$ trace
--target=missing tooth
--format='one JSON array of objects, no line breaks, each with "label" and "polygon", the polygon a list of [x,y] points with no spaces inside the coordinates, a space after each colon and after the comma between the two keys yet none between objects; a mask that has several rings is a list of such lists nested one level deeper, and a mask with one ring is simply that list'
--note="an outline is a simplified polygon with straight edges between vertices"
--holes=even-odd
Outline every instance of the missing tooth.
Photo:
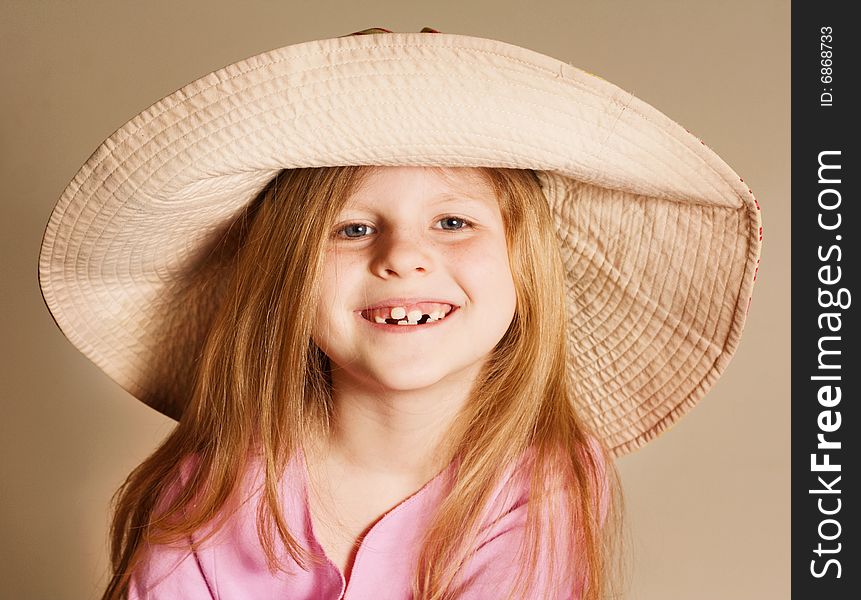
[{"label": "missing tooth", "polygon": [[[424,324],[430,320],[430,315],[424,313],[421,318],[415,323],[420,324]],[[398,324],[402,319],[389,318],[384,320],[386,324],[394,325]]]}]

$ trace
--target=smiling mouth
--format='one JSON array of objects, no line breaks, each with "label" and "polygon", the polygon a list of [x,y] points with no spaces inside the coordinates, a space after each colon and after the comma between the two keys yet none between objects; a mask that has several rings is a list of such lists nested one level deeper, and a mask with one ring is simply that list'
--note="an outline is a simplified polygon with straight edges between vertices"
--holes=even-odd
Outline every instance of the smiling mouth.
[{"label": "smiling mouth", "polygon": [[361,312],[362,318],[374,324],[387,325],[397,325],[412,326],[435,322],[443,320],[457,308],[447,304],[431,303],[423,303],[409,308],[409,312],[402,306],[367,309]]}]

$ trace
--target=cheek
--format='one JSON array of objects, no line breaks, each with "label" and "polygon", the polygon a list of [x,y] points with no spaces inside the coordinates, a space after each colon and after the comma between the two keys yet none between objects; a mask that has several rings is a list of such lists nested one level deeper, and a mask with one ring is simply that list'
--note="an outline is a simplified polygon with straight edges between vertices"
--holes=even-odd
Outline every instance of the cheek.
[{"label": "cheek", "polygon": [[491,289],[496,293],[514,292],[513,278],[508,258],[507,248],[504,241],[498,241],[483,244],[472,249],[461,259],[465,269],[470,272],[470,276],[484,287]]},{"label": "cheek", "polygon": [[511,267],[508,261],[508,249],[504,241],[495,240],[493,243],[485,244],[481,248],[477,248],[471,253],[470,262],[474,264],[475,268],[486,272],[488,276],[501,281],[506,280],[511,281]]},{"label": "cheek", "polygon": [[315,312],[315,320],[312,329],[312,337],[316,344],[322,348],[327,345],[326,335],[336,324],[338,309],[342,302],[339,296],[339,291],[343,284],[343,277],[344,269],[334,254],[326,258],[319,282],[319,294]]},{"label": "cheek", "polygon": [[342,303],[342,296],[350,281],[351,274],[355,272],[355,267],[351,266],[349,256],[336,252],[331,252],[326,255],[319,283],[319,295],[318,314],[336,306]]}]

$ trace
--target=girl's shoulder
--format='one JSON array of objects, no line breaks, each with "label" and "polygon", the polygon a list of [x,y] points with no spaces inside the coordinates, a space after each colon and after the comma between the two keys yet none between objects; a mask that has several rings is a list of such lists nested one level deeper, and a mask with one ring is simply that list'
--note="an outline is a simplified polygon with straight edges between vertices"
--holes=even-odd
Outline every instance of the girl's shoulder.
[{"label": "girl's shoulder", "polygon": [[[568,511],[568,498],[571,493],[578,494],[581,487],[571,476],[571,472],[567,465],[553,463],[557,461],[569,461],[572,454],[563,452],[549,453],[545,458],[548,464],[540,465],[545,476],[536,480],[533,476],[538,466],[539,453],[536,448],[530,446],[506,470],[494,492],[494,499],[498,508],[506,512],[519,511],[525,512],[530,503],[537,500],[546,500],[548,508],[555,514],[562,514]],[[606,516],[612,491],[611,486],[609,457],[598,440],[593,435],[587,435],[585,444],[575,452],[579,466],[590,481],[591,500],[597,508],[600,521],[603,522]]]},{"label": "girl's shoulder", "polygon": [[[156,512],[162,512],[173,504],[181,494],[184,498],[182,504],[184,513],[190,513],[198,502],[206,503],[213,495],[214,487],[229,490],[219,510],[212,520],[213,524],[226,519],[228,515],[238,513],[237,517],[245,516],[242,507],[249,505],[257,505],[264,493],[266,468],[265,459],[258,453],[249,453],[241,462],[226,470],[234,475],[216,474],[217,468],[211,465],[206,465],[200,453],[194,452],[179,458],[173,474],[165,484],[156,502]],[[305,482],[302,452],[296,452],[289,458],[276,484],[283,504],[293,504],[303,495]],[[201,531],[207,532],[211,527],[205,527]]]},{"label": "girl's shoulder", "polygon": [[[581,513],[569,501],[571,492],[577,489],[571,482],[534,478],[539,452],[531,446],[507,467],[494,489],[482,521],[477,546],[463,573],[465,597],[470,598],[498,597],[500,583],[513,581],[523,564],[524,550],[535,558],[534,579],[525,598],[571,598],[565,590],[580,589],[579,571],[567,567],[577,560],[577,515]],[[593,471],[597,481],[605,480],[606,463],[599,444],[590,442],[589,447],[581,449],[593,456],[588,469]],[[606,510],[606,485],[598,485],[593,502],[600,499],[602,521]],[[538,517],[534,522],[537,527],[530,536],[530,516],[535,510]],[[563,453],[547,455],[549,462],[565,459]],[[566,469],[551,464],[548,472],[564,472]]]}]

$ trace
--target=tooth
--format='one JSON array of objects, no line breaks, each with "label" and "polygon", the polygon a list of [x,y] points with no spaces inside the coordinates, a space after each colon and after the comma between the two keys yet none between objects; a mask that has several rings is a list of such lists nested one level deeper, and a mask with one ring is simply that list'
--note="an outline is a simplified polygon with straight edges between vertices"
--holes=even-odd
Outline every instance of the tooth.
[{"label": "tooth", "polygon": [[422,312],[419,310],[411,310],[407,316],[408,320],[413,323],[417,323],[422,317]]},{"label": "tooth", "polygon": [[385,319],[381,318],[383,317],[375,316],[375,322],[384,324],[385,323]]},{"label": "tooth", "polygon": [[398,320],[398,325],[409,325],[410,323],[406,320],[400,320],[399,322]]},{"label": "tooth", "polygon": [[434,321],[439,319],[438,312],[435,310],[429,313],[429,321]]},{"label": "tooth", "polygon": [[404,307],[399,306],[392,308],[391,313],[391,318],[397,319],[401,319],[406,315],[406,311]]}]

